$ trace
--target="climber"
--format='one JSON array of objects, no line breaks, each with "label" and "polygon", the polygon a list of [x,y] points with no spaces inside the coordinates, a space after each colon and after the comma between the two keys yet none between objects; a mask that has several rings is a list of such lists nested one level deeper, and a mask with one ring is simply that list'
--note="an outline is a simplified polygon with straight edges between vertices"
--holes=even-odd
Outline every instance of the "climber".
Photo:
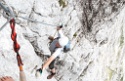
[{"label": "climber", "polygon": [[14,81],[12,77],[6,76],[1,78],[0,77],[0,81]]},{"label": "climber", "polygon": [[55,37],[49,36],[48,40],[49,38],[51,40],[50,47],[49,48],[51,53],[51,57],[48,58],[48,59],[39,70],[38,68],[37,71],[38,72],[41,74],[42,74],[42,72],[45,68],[49,66],[49,68],[51,73],[52,74],[48,75],[47,79],[51,79],[56,73],[56,71],[54,65],[56,58],[60,55],[63,50],[64,46],[68,44],[69,40],[68,37],[65,36],[62,32],[62,27],[64,26],[58,26],[57,29],[58,33],[58,37],[57,38],[53,38]]}]

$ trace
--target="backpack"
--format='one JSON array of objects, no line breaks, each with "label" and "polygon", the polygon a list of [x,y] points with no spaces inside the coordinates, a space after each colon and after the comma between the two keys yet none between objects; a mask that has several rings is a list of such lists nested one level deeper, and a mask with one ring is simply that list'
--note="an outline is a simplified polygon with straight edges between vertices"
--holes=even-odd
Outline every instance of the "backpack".
[{"label": "backpack", "polygon": [[71,45],[70,40],[67,45],[64,46],[63,51],[63,52],[68,53],[66,52],[70,51],[70,43]]}]

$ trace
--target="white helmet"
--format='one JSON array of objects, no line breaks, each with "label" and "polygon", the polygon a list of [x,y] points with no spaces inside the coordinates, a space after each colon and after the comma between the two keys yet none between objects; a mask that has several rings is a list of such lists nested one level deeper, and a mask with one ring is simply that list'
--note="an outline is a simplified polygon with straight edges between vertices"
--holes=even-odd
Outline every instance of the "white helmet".
[{"label": "white helmet", "polygon": [[68,44],[69,40],[67,37],[63,37],[59,38],[59,43],[61,47],[63,47]]}]

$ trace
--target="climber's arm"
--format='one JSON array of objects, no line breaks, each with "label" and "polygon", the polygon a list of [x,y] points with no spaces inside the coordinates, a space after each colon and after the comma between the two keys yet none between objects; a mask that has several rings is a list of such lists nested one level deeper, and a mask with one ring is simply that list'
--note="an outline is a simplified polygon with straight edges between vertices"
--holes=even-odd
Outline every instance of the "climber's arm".
[{"label": "climber's arm", "polygon": [[61,53],[62,48],[58,48],[46,62],[45,62],[41,68],[43,70],[47,67],[48,67],[51,62]]}]

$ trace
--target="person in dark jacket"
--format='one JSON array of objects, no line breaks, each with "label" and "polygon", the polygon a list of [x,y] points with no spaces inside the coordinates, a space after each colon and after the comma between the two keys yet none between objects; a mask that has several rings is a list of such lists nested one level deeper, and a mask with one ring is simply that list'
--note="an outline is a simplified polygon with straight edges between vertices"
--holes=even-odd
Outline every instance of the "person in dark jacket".
[{"label": "person in dark jacket", "polygon": [[68,44],[69,39],[67,39],[69,38],[65,36],[62,31],[62,26],[58,26],[60,27],[57,27],[58,35],[59,36],[55,38],[51,36],[49,38],[51,41],[49,49],[50,49],[51,55],[49,59],[45,62],[41,68],[36,71],[39,72],[41,75],[42,73],[42,72],[45,68],[49,66],[50,71],[51,69],[51,73],[47,78],[47,79],[51,79],[56,73],[55,66],[54,68],[55,60],[62,52],[65,45]]}]

